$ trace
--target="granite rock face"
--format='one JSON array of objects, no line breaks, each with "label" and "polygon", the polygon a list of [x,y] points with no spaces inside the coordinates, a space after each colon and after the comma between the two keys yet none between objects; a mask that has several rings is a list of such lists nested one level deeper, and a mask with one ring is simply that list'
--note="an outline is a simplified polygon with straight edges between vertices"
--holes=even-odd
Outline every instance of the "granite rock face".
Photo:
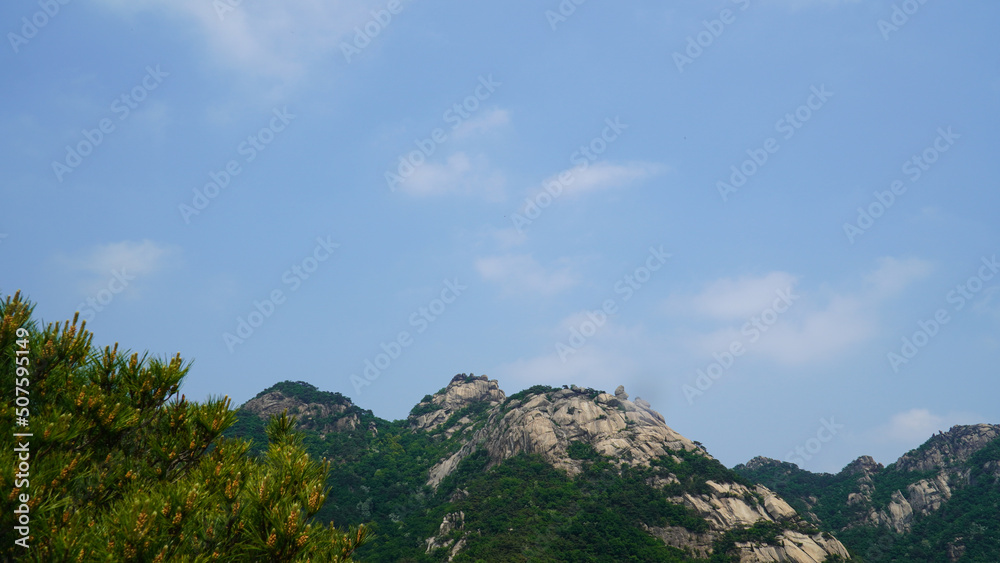
[{"label": "granite rock face", "polygon": [[821,563],[831,555],[835,554],[849,560],[849,553],[838,540],[819,536],[810,536],[792,531],[787,531],[782,534],[781,546],[746,544],[737,544],[742,550],[740,563],[776,562]]},{"label": "granite rock face", "polygon": [[427,412],[410,418],[411,427],[418,430],[431,431],[446,422],[451,415],[475,403],[480,403],[484,402],[490,405],[496,405],[504,401],[506,397],[496,380],[489,380],[485,375],[480,377],[456,375],[442,393],[435,394],[431,401],[424,401],[418,404],[416,408]]},{"label": "granite rock face", "polygon": [[[486,448],[493,465],[521,453],[539,454],[555,466],[573,474],[579,472],[580,462],[569,458],[567,450],[571,442],[582,442],[592,445],[598,453],[625,460],[632,465],[647,465],[651,459],[678,449],[697,450],[707,456],[703,449],[665,425],[662,415],[650,409],[605,393],[599,393],[594,397],[585,390],[562,389],[550,393],[530,395],[522,400],[513,400],[491,411],[488,422],[470,441],[451,457],[432,468],[428,484],[435,487],[466,457],[480,448]],[[454,381],[444,394],[453,394]]]},{"label": "granite rock face", "polygon": [[[579,473],[584,462],[570,458],[569,446],[577,441],[590,445],[600,454],[633,466],[648,466],[657,458],[670,455],[678,463],[683,463],[678,454],[681,450],[712,459],[703,448],[666,425],[664,417],[638,396],[633,403],[622,385],[612,394],[575,387],[549,390],[507,400],[494,381],[455,377],[444,391],[421,403],[423,414],[411,417],[411,426],[434,431],[453,414],[476,402],[486,402],[485,423],[472,432],[459,450],[434,466],[429,473],[428,485],[435,488],[467,457],[478,451],[486,451],[491,466],[522,453],[537,454],[554,466],[572,475]],[[801,524],[801,519],[792,507],[774,493],[762,486],[750,488],[740,484],[708,482],[709,494],[686,494],[666,499],[690,507],[709,523],[709,531],[699,534],[677,527],[645,527],[647,533],[662,539],[666,544],[706,556],[710,554],[713,542],[729,530],[763,521]],[[850,558],[846,548],[834,538],[787,530],[779,535],[778,545],[739,544],[741,561],[817,563],[832,555]],[[456,516],[449,514],[442,523],[438,535],[428,540],[428,546],[443,547],[436,539],[452,532],[457,525]],[[649,484],[659,488],[678,481],[672,476]],[[455,426],[463,426],[460,419]]]}]

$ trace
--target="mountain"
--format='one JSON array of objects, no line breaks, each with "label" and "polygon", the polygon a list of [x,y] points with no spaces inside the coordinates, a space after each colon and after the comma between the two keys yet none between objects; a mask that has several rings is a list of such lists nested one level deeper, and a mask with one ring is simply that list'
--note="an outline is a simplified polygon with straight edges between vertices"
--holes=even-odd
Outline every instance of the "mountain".
[{"label": "mountain", "polygon": [[827,532],[834,534],[864,561],[978,562],[993,563],[1000,561],[1000,425],[953,426],[948,432],[939,433],[885,468],[868,456],[860,457],[835,475],[809,473],[790,463],[759,457],[735,468],[736,472],[748,479],[765,485],[787,499],[807,520]]},{"label": "mountain", "polygon": [[588,388],[535,386],[507,397],[494,380],[459,373],[439,392],[424,397],[405,420],[386,421],[355,405],[338,393],[323,392],[304,382],[282,382],[262,392],[238,409],[239,420],[227,434],[253,439],[255,452],[263,448],[265,419],[285,411],[296,416],[308,453],[331,460],[330,493],[317,517],[339,525],[368,523],[377,536],[356,555],[362,561],[500,561],[830,562],[851,560],[849,551],[838,539],[801,515],[771,489],[721,465],[699,444],[672,430],[646,400],[630,398],[621,386],[612,394]]}]

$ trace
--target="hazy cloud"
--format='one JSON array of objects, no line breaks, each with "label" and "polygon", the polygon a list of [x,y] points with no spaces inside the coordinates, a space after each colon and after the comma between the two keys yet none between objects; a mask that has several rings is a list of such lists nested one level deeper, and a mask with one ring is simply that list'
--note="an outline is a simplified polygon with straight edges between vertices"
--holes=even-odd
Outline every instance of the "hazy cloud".
[{"label": "hazy cloud", "polygon": [[475,265],[477,270],[484,280],[499,284],[505,294],[519,294],[526,293],[540,295],[549,295],[557,293],[576,285],[578,280],[572,272],[567,259],[563,259],[549,269],[542,267],[530,254],[508,255],[480,258]]},{"label": "hazy cloud", "polygon": [[289,80],[302,77],[310,64],[329,54],[340,55],[339,43],[351,37],[355,26],[364,25],[371,17],[370,10],[379,4],[373,0],[348,1],[342,0],[288,0],[280,3],[258,2],[241,2],[230,10],[229,3],[200,0],[100,0],[106,7],[125,16],[143,13],[177,18],[193,26],[201,35],[208,51],[217,63],[252,75]]},{"label": "hazy cloud", "polygon": [[583,169],[579,167],[570,169],[545,180],[545,184],[557,181],[560,175],[564,173],[570,174],[573,180],[564,187],[566,196],[622,187],[648,178],[660,173],[661,169],[658,165],[647,163],[614,164],[607,162],[596,162]]},{"label": "hazy cloud", "polygon": [[891,257],[883,257],[878,260],[878,269],[865,276],[866,280],[878,294],[890,296],[896,294],[914,281],[925,277],[931,273],[933,269],[932,264],[928,261],[914,258],[904,259],[898,259]]},{"label": "hazy cloud", "polygon": [[74,256],[60,255],[55,259],[67,269],[81,275],[81,291],[90,294],[106,285],[108,277],[113,276],[113,272],[125,272],[128,276],[144,277],[157,273],[175,264],[180,255],[180,249],[172,245],[162,245],[147,239],[140,241],[125,241],[96,246],[85,250]]},{"label": "hazy cloud", "polygon": [[[692,348],[706,355],[728,348],[731,343],[738,341],[747,344],[748,352],[765,356],[785,365],[795,365],[828,360],[876,337],[879,333],[879,312],[884,302],[898,295],[900,291],[915,281],[928,275],[932,269],[929,262],[917,259],[899,259],[886,257],[879,259],[876,269],[863,276],[866,286],[853,292],[830,292],[820,288],[808,289],[801,287],[798,277],[786,272],[777,271],[762,275],[720,279],[709,283],[694,295],[673,295],[666,301],[666,310],[673,315],[691,315],[725,322],[726,326],[689,336]],[[779,292],[789,292],[793,299],[791,305],[779,300]],[[760,332],[751,344],[748,339],[754,332]],[[772,319],[766,323],[765,313]]]},{"label": "hazy cloud", "polygon": [[413,172],[399,184],[397,189],[409,195],[417,197],[427,197],[457,194],[478,195],[489,201],[503,200],[505,179],[500,172],[491,168],[487,158],[481,155],[471,158],[463,152],[458,152],[448,156],[444,163],[426,162],[414,168]]},{"label": "hazy cloud", "polygon": [[953,425],[970,424],[976,424],[985,419],[978,415],[970,413],[951,413],[944,415],[933,414],[930,410],[922,408],[915,408],[908,411],[898,413],[893,415],[888,423],[875,429],[873,437],[878,441],[921,444],[939,431],[948,431]]},{"label": "hazy cloud", "polygon": [[474,135],[487,133],[493,130],[506,125],[510,123],[510,115],[508,111],[498,108],[494,108],[489,110],[483,115],[470,119],[462,123],[452,134],[453,137],[460,140]]}]

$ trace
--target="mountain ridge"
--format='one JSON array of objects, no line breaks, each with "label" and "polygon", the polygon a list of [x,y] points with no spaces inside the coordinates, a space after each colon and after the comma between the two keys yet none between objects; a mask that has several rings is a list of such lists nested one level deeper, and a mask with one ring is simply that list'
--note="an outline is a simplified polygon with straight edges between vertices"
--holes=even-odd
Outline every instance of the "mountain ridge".
[{"label": "mountain ridge", "polygon": [[[794,464],[757,456],[733,470],[781,493],[809,521],[837,535],[849,545],[866,546],[867,561],[920,560],[954,563],[960,561],[1000,562],[1000,527],[997,516],[1000,512],[1000,424],[953,425],[947,432],[939,432],[885,467],[868,456],[860,456],[836,474],[815,474],[799,468]],[[976,515],[985,516],[981,523]]]},{"label": "mountain ridge", "polygon": [[[990,516],[993,489],[1000,487],[1000,425],[965,425],[937,434],[886,467],[869,456],[860,456],[836,474],[806,472],[794,464],[758,456],[730,470],[715,460],[701,444],[673,431],[647,401],[630,397],[620,385],[613,394],[590,388],[539,385],[508,395],[489,377],[458,374],[436,393],[423,396],[404,420],[384,421],[340,394],[325,392],[306,382],[281,382],[245,402],[235,435],[253,437],[252,427],[281,410],[300,417],[299,426],[317,452],[334,460],[329,483],[333,488],[323,516],[351,523],[371,522],[383,539],[360,553],[362,559],[410,561],[605,561],[600,554],[615,542],[590,545],[582,538],[596,530],[627,539],[616,557],[655,561],[823,562],[846,561],[996,561]],[[975,522],[954,514],[956,506],[972,506]],[[948,530],[967,529],[973,533],[939,533],[933,528],[940,519]],[[930,535],[935,555],[919,542]]]},{"label": "mountain ridge", "polygon": [[[318,443],[351,436],[356,449],[326,448],[325,453],[333,455],[335,471],[329,482],[336,488],[348,488],[341,503],[333,492],[333,503],[349,514],[351,500],[370,494],[353,512],[376,521],[386,542],[371,551],[380,560],[389,553],[413,561],[461,561],[505,550],[521,550],[522,554],[505,560],[557,560],[578,549],[582,558],[593,546],[581,545],[580,530],[603,529],[634,538],[621,551],[622,556],[635,557],[629,550],[645,553],[640,560],[675,561],[792,561],[804,563],[849,560],[847,547],[804,520],[792,507],[767,487],[749,482],[717,461],[699,444],[672,430],[650,404],[637,397],[632,401],[621,385],[613,394],[591,388],[535,386],[508,396],[486,376],[458,374],[442,389],[418,402],[405,420],[385,421],[359,409],[346,415],[353,405],[336,399],[337,408],[293,400],[294,388],[266,389],[239,409],[258,421],[282,407],[309,417],[300,427]],[[395,483],[397,508],[379,521],[379,511],[388,512],[378,479],[393,470],[383,458],[394,455],[407,474]],[[520,485],[504,494],[510,504],[483,510],[499,483],[483,476],[510,474]],[[496,512],[509,512],[510,527],[529,539],[512,540],[497,519]],[[565,498],[545,499],[554,490],[570,491]],[[545,525],[528,526],[521,521],[540,517]],[[537,491],[531,498],[519,497],[526,490]],[[314,394],[316,388],[306,383],[302,389]],[[483,527],[496,528],[494,535],[484,534]],[[552,508],[538,512],[536,504]]]}]

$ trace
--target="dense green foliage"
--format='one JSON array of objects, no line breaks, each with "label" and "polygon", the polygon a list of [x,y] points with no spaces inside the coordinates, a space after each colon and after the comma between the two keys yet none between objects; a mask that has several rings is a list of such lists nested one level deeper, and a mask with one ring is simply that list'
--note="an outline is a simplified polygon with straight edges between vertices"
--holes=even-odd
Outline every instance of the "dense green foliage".
[{"label": "dense green foliage", "polygon": [[223,436],[228,437],[238,437],[249,442],[248,450],[251,455],[258,456],[262,455],[266,451],[267,445],[266,428],[268,422],[258,417],[245,414],[238,411],[236,419],[231,426],[224,431]]},{"label": "dense green foliage", "polygon": [[[219,437],[235,418],[227,397],[194,404],[177,393],[188,368],[178,356],[165,360],[92,347],[92,335],[75,321],[39,327],[31,318],[33,306],[16,295],[0,303],[0,386],[29,391],[0,404],[0,420],[5,428],[15,428],[15,417],[29,419],[29,425],[20,429],[33,435],[16,439],[10,431],[0,436],[0,447],[9,452],[22,447],[24,465],[5,464],[0,471],[0,487],[4,492],[0,517],[0,558],[24,561],[211,561],[347,561],[368,534],[364,527],[346,533],[312,521],[326,499],[325,477],[328,468],[307,455],[290,418],[276,418],[265,429],[268,448],[260,459],[247,455],[248,443]],[[14,512],[30,531],[25,537],[14,528]]]}]

